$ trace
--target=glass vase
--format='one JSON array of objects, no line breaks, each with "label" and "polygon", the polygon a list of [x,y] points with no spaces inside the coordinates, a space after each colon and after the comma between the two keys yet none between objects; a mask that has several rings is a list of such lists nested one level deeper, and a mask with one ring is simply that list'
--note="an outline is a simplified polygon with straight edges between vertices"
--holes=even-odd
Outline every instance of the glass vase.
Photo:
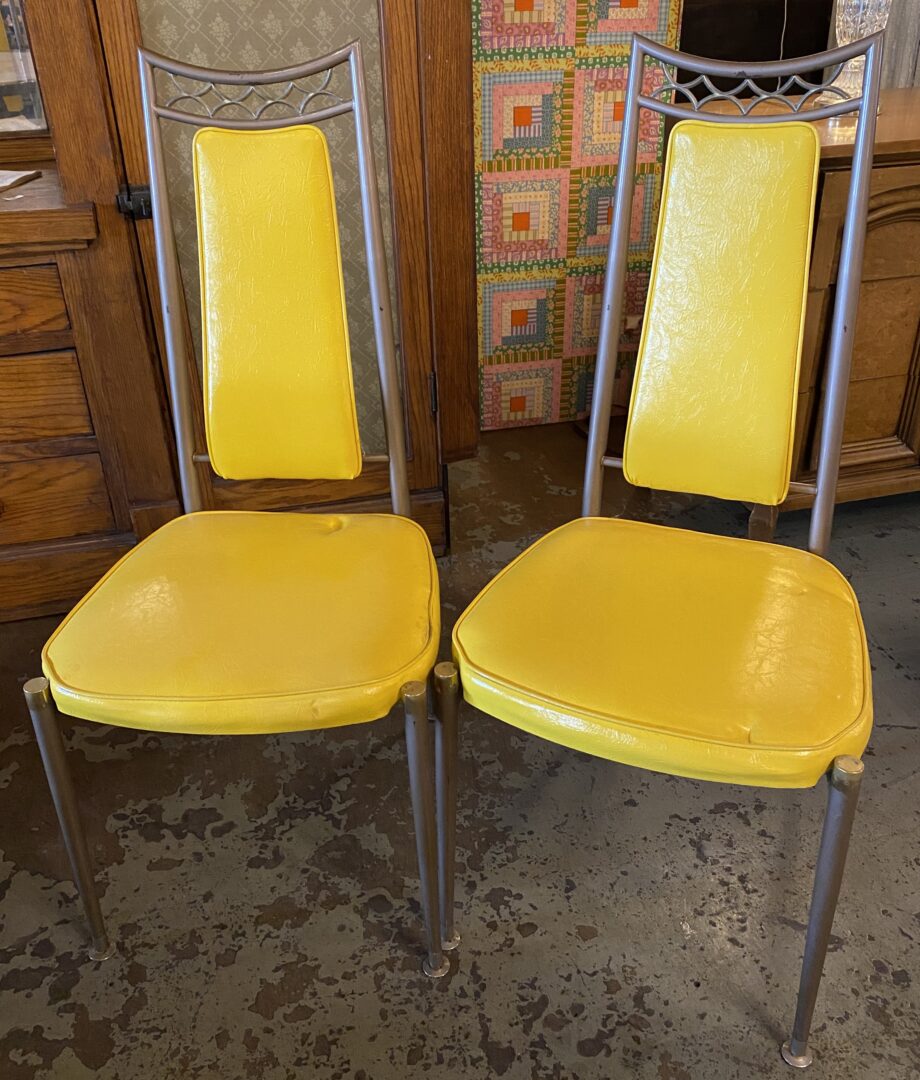
[{"label": "glass vase", "polygon": [[[885,28],[889,16],[892,0],[837,0],[835,33],[838,45],[846,45]],[[860,56],[847,62],[833,85],[853,99],[861,94],[865,57]]]}]

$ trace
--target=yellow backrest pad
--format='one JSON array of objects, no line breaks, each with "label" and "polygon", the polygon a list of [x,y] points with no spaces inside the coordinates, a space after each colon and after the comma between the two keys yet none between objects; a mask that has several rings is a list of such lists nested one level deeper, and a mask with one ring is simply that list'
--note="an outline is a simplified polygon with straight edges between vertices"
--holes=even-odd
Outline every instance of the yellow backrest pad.
[{"label": "yellow backrest pad", "polygon": [[336,213],[327,144],[317,127],[303,126],[250,132],[210,128],[199,129],[192,144],[198,228],[207,441],[212,467],[220,476],[237,479],[274,478],[353,478],[361,472],[361,458],[347,329]]},{"label": "yellow backrest pad", "polygon": [[671,132],[651,281],[632,394],[624,454],[624,472],[631,484],[772,505],[782,502],[788,490],[820,144],[813,125],[802,123],[720,125],[692,120],[679,122]]}]

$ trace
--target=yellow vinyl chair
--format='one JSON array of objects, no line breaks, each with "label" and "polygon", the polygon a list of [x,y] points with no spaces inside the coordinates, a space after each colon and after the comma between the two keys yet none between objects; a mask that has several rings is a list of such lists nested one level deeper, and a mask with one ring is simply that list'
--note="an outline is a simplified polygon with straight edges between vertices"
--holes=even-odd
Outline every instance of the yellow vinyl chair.
[{"label": "yellow vinyl chair", "polygon": [[[425,973],[437,977],[447,970],[439,936],[433,743],[425,687],[439,647],[439,591],[436,567],[426,533],[410,517],[404,425],[360,51],[357,42],[325,58],[280,72],[232,73],[191,67],[142,50],[140,60],[161,291],[185,515],[161,527],[118,562],[61,623],[42,651],[43,676],[26,683],[25,692],[74,874],[93,933],[92,958],[104,959],[110,952],[65,760],[57,713],[144,730],[221,735],[312,730],[374,721],[402,700],[426,931]],[[354,478],[362,468],[348,340],[339,242],[328,149],[318,121],[349,112],[354,113],[371,298],[387,437],[393,513],[270,513],[203,510],[197,470],[207,463],[225,478]],[[182,302],[160,137],[162,119],[196,125],[192,149],[199,240],[207,455],[194,452],[190,368],[181,318]],[[339,97],[328,88],[335,69],[345,74],[349,92]],[[452,664],[439,667],[439,679],[456,682]],[[173,96],[163,104],[156,97],[164,78]],[[324,79],[314,94],[310,78]]]},{"label": "yellow vinyl chair", "polygon": [[[768,787],[810,788],[824,775],[830,780],[828,811],[818,861],[795,1023],[782,1055],[794,1067],[809,1065],[808,1036],[843,868],[872,718],[869,659],[857,600],[844,576],[825,558],[835,492],[862,254],[878,88],[879,37],[828,53],[790,62],[741,65],[703,60],[637,38],[633,43],[602,317],[582,517],[546,535],[496,576],[460,616],[452,636],[463,695],[475,707],[523,731],[612,761],[699,780]],[[621,467],[632,484],[778,507],[788,493],[819,151],[813,120],[855,110],[859,123],[828,357],[829,367],[809,551],[599,516],[603,467]],[[650,287],[631,400],[622,462],[606,451],[624,286],[639,110],[652,109],[677,118],[669,142]],[[803,81],[801,73],[831,66],[831,81],[846,59],[866,56],[863,97],[813,107],[820,88]],[[662,73],[657,93],[642,93],[643,68],[657,65]],[[442,895],[452,899],[452,860],[441,863]],[[716,91],[713,76],[736,78],[735,90]],[[696,74],[689,86],[675,87],[676,68]],[[439,774],[452,775],[454,761],[439,761]],[[721,112],[704,107],[716,97]]]}]

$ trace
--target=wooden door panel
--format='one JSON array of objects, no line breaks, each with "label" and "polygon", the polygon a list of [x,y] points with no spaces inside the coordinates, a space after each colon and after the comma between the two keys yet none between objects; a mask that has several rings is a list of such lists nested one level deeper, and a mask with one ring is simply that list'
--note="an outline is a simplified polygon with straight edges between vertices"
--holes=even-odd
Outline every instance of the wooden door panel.
[{"label": "wooden door panel", "polygon": [[56,265],[0,268],[0,336],[16,335],[24,338],[42,332],[66,330],[70,325],[61,285]]},{"label": "wooden door panel", "polygon": [[861,287],[851,375],[851,382],[894,375],[905,376],[910,367],[920,322],[920,277],[864,281]]},{"label": "wooden door panel", "polygon": [[0,562],[0,595],[3,599],[3,614],[6,619],[26,618],[65,611],[83,596],[135,543],[134,535],[116,535],[75,540],[65,546],[58,543],[33,545],[11,550]]},{"label": "wooden door panel", "polygon": [[93,430],[76,356],[72,351],[13,357],[0,358],[0,443],[31,441],[93,434]]},{"label": "wooden door panel", "polygon": [[866,379],[850,384],[845,417],[843,440],[845,445],[852,443],[864,443],[874,440],[886,440],[899,435],[899,422],[906,385],[906,375]]},{"label": "wooden door panel", "polygon": [[0,465],[0,544],[14,544],[114,531],[115,527],[106,481],[98,453],[69,457],[58,457]]}]

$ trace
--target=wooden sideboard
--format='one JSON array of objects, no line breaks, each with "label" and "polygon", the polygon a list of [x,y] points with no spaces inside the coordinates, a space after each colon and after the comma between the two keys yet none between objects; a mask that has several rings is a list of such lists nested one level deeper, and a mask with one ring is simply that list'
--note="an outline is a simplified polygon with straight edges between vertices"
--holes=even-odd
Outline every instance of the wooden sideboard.
[{"label": "wooden sideboard", "polygon": [[[882,90],[872,179],[867,235],[853,363],[850,380],[838,493],[838,502],[920,490],[920,212],[920,88]],[[814,481],[830,314],[836,284],[843,216],[849,181],[855,120],[845,119],[820,123],[822,154],[792,478],[804,482]],[[811,496],[791,494],[780,510],[808,505]]]}]

